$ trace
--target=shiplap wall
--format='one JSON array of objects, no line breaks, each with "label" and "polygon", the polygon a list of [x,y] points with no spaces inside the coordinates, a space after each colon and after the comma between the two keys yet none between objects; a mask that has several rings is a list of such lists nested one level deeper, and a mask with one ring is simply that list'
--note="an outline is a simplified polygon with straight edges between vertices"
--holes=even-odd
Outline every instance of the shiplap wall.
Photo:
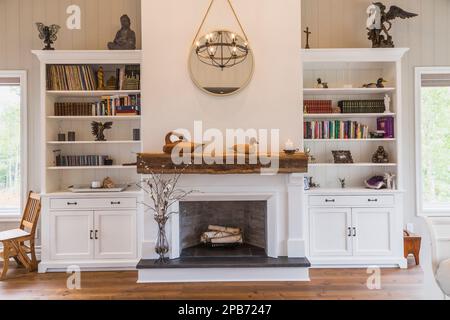
[{"label": "shiplap wall", "polygon": [[[39,65],[37,59],[30,54],[32,49],[42,49],[43,45],[38,36],[35,22],[41,22],[45,24],[59,24],[61,27],[55,47],[60,50],[107,49],[107,42],[113,40],[117,31],[120,27],[119,17],[123,14],[128,14],[132,21],[132,28],[137,34],[137,47],[141,48],[141,0],[0,0],[0,69],[5,70],[19,69],[28,71],[28,82],[29,86],[28,99],[28,111],[29,133],[28,137],[29,171],[29,188],[36,191],[40,191],[39,170],[39,145],[40,138],[39,125],[40,121],[39,104]],[[81,30],[68,30],[66,26],[66,20],[68,16],[65,9],[72,4],[79,5],[82,11],[81,19],[82,25]],[[5,228],[2,224],[0,228]]]},{"label": "shiplap wall", "polygon": [[[405,203],[405,222],[421,222],[415,218],[416,213],[415,178],[415,134],[414,95],[415,91],[414,82],[414,68],[420,66],[450,66],[450,0],[399,0],[395,1],[382,1],[387,5],[397,5],[408,11],[418,13],[420,17],[410,20],[399,20],[394,23],[393,32],[394,40],[397,47],[409,47],[411,50],[404,61],[403,83],[404,108],[403,123],[403,141],[402,152],[405,163],[403,168],[406,188]],[[302,23],[304,30],[308,25],[312,32],[310,44],[312,48],[370,47],[371,43],[367,38],[367,33],[365,28],[367,16],[366,9],[372,1],[366,0],[302,0]]]}]

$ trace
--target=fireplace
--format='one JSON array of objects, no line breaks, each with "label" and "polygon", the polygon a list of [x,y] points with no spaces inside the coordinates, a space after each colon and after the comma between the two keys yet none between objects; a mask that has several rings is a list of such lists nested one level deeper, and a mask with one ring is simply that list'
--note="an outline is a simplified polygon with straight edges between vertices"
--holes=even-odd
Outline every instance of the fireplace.
[{"label": "fireplace", "polygon": [[[218,258],[222,257],[233,258],[267,257],[268,242],[267,225],[267,201],[187,201],[180,203],[179,228],[181,257],[198,258]],[[242,244],[217,245],[213,246],[202,243],[201,237],[212,225],[240,229],[242,237]]]}]

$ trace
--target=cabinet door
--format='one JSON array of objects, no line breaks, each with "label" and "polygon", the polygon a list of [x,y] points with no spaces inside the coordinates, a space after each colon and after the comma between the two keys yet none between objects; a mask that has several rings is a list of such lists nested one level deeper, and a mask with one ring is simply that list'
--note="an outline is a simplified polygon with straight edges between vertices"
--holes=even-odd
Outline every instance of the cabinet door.
[{"label": "cabinet door", "polygon": [[353,209],[352,212],[353,234],[354,242],[353,241],[354,255],[357,256],[391,255],[392,251],[393,217],[394,213],[393,209],[375,208],[370,209]]},{"label": "cabinet door", "polygon": [[136,246],[136,211],[116,211],[95,211],[95,259],[134,259],[137,257]]},{"label": "cabinet door", "polygon": [[351,230],[351,209],[339,209],[330,208],[326,209],[310,209],[310,250],[311,256],[348,256],[352,255],[352,240],[350,232]]},{"label": "cabinet door", "polygon": [[50,217],[51,224],[50,229],[51,257],[53,259],[73,260],[88,259],[92,259],[94,255],[93,225],[94,219],[92,211],[65,211],[61,212],[51,212]]}]

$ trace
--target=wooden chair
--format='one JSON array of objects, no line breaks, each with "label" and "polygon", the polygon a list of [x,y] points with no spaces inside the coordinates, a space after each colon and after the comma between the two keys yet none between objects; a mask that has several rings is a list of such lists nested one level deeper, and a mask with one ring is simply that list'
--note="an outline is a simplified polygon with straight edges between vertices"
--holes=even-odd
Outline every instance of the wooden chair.
[{"label": "wooden chair", "polygon": [[[38,265],[35,252],[35,236],[41,208],[40,196],[31,192],[30,191],[27,203],[19,228],[3,232],[0,232],[0,241],[3,245],[3,252],[0,252],[0,255],[3,259],[3,269],[0,280],[4,280],[6,277],[9,265],[10,258],[12,258],[16,261],[18,265],[26,268],[28,272],[35,271]],[[29,247],[24,243],[29,241]]]}]

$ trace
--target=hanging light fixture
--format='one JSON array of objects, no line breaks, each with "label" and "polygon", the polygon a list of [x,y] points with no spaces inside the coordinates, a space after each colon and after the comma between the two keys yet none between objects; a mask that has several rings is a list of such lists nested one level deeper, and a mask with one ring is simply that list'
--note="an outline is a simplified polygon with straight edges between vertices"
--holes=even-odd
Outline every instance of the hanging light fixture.
[{"label": "hanging light fixture", "polygon": [[247,59],[250,50],[249,48],[247,36],[231,3],[231,0],[226,0],[231,9],[238,23],[244,37],[243,38],[236,34],[228,31],[215,31],[204,36],[199,39],[198,37],[208,15],[215,0],[211,0],[209,7],[198,30],[194,40],[196,53],[200,61],[208,65],[222,69],[231,68],[243,62]]}]

